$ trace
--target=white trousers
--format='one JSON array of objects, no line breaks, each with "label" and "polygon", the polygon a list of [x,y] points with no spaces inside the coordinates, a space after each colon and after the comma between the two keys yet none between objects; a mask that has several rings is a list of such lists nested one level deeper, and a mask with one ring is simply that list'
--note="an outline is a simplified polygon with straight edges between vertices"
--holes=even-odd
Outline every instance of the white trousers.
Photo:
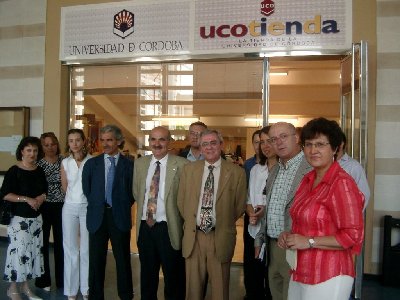
[{"label": "white trousers", "polygon": [[83,295],[88,295],[89,287],[88,282],[89,260],[89,236],[86,224],[86,220],[87,204],[64,203],[62,214],[63,245],[64,249],[64,295],[69,296],[74,296],[78,294],[79,288]]},{"label": "white trousers", "polygon": [[350,276],[344,275],[339,275],[321,283],[312,285],[310,284],[305,284],[293,281],[291,277],[289,284],[288,300],[322,300],[320,299],[329,300],[345,300],[349,299],[351,292],[353,284],[354,278]]}]

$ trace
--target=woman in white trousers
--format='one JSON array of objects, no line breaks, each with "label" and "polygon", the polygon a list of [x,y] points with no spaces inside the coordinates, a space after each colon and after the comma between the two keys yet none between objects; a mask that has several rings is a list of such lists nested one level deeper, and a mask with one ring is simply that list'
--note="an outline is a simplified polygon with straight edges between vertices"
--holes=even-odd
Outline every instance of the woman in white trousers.
[{"label": "woman in white trousers", "polygon": [[89,259],[89,236],[86,225],[87,200],[82,191],[82,172],[84,164],[91,156],[87,154],[85,143],[86,140],[83,131],[79,129],[70,129],[68,132],[68,150],[71,155],[62,161],[61,174],[62,187],[66,194],[63,209],[62,218],[64,256],[64,293],[68,298],[68,300],[77,300],[79,289],[84,299],[88,299],[89,291],[88,279]]}]

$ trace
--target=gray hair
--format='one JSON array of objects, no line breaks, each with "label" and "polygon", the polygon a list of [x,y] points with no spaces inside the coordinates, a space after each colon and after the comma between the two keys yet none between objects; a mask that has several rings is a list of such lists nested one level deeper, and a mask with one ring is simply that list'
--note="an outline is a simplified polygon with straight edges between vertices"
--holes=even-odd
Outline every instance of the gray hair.
[{"label": "gray hair", "polygon": [[201,141],[202,137],[208,135],[213,134],[217,135],[218,139],[219,139],[220,143],[223,143],[223,138],[220,132],[216,130],[213,130],[207,129],[200,134],[200,139]]},{"label": "gray hair", "polygon": [[117,141],[120,141],[121,143],[118,148],[121,149],[123,149],[125,143],[125,139],[120,128],[115,125],[110,124],[105,126],[100,129],[100,134],[102,134],[110,132],[113,134]]}]

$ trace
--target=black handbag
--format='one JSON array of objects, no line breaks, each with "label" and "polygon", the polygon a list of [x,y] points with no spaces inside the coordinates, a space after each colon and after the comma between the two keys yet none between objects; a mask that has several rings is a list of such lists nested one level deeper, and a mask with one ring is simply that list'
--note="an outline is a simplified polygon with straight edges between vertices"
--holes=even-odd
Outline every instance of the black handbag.
[{"label": "black handbag", "polygon": [[13,216],[11,209],[11,203],[8,201],[1,200],[2,204],[1,203],[0,220],[0,224],[5,225],[9,225]]}]

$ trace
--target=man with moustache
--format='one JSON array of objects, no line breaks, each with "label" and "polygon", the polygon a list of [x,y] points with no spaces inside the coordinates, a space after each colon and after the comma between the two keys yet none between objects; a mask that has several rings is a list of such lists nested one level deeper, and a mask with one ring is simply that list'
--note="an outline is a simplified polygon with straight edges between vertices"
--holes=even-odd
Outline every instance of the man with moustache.
[{"label": "man with moustache", "polygon": [[141,270],[141,300],[152,300],[157,299],[157,294],[160,266],[162,266],[164,278],[164,299],[184,299],[185,289],[184,261],[181,250],[183,230],[182,225],[183,221],[179,213],[177,205],[177,196],[180,176],[184,165],[190,162],[185,159],[168,153],[171,136],[169,130],[162,126],[153,128],[149,137],[149,145],[153,155],[142,157],[137,160],[134,167],[133,195],[137,202],[137,240]]},{"label": "man with moustache", "polygon": [[221,153],[223,142],[222,136],[216,130],[206,130],[200,134],[200,142],[201,152],[205,159],[185,165],[180,180],[178,196],[178,208],[184,220],[184,234],[182,244],[183,255],[186,263],[186,300],[197,300],[203,299],[207,273],[211,284],[212,299],[229,299],[230,266],[234,251],[236,240],[236,221],[243,213],[245,209],[245,201],[247,192],[246,185],[246,176],[243,169],[234,164],[221,159]]},{"label": "man with moustache", "polygon": [[112,249],[116,264],[117,274],[117,286],[119,299],[130,300],[134,298],[130,254],[131,207],[134,202],[132,190],[133,162],[120,153],[118,149],[123,149],[125,140],[119,127],[112,125],[108,125],[100,129],[100,140],[104,153],[87,161],[83,169],[82,182],[83,191],[88,200],[87,217],[87,228],[89,232],[89,299],[104,300],[104,284],[106,260],[109,240],[111,240]]},{"label": "man with moustache", "polygon": [[271,125],[269,133],[270,138],[269,140],[275,152],[279,158],[279,162],[272,169],[267,179],[266,188],[267,201],[266,224],[265,232],[260,231],[255,240],[256,253],[255,254],[257,258],[263,241],[267,243],[266,249],[269,257],[268,274],[270,289],[272,296],[274,300],[287,300],[290,272],[290,268],[286,259],[286,252],[282,247],[285,243],[286,238],[284,231],[290,232],[291,228],[291,222],[289,210],[293,202],[296,191],[304,175],[312,169],[305,158],[299,142],[299,137],[294,126],[290,123],[281,122]]},{"label": "man with moustache", "polygon": [[192,161],[203,160],[204,158],[201,152],[200,145],[200,134],[207,129],[207,125],[202,122],[198,121],[193,123],[189,126],[189,136],[190,148],[181,152],[179,156],[186,158],[190,161]]}]

